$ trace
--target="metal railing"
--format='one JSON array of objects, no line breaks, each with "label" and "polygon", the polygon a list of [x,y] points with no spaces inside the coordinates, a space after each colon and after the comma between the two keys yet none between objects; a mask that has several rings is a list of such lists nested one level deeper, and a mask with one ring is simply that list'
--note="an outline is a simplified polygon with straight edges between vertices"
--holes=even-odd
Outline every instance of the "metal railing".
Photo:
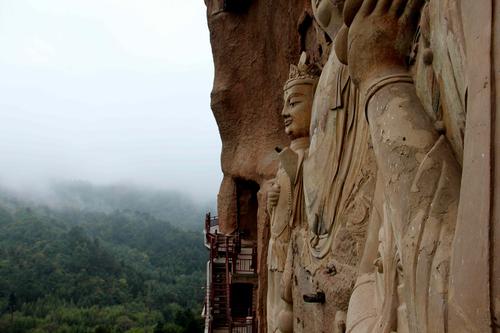
[{"label": "metal railing", "polygon": [[241,254],[236,260],[234,273],[239,274],[255,274],[256,272],[255,262],[253,256],[241,257]]},{"label": "metal railing", "polygon": [[235,269],[235,273],[240,273],[247,274],[251,273],[252,275],[254,272],[253,264],[252,259],[239,259],[239,257],[236,261]]},{"label": "metal railing", "polygon": [[234,318],[231,324],[231,333],[255,333],[256,331],[256,327],[254,317],[248,317],[244,318]]},{"label": "metal railing", "polygon": [[[218,234],[219,222],[217,217],[211,217],[209,212],[205,218],[205,244],[210,252],[210,257],[209,261],[210,273],[206,278],[211,280],[213,265],[217,263],[224,264],[225,268],[226,315],[230,330],[230,332],[241,333],[257,333],[254,317],[238,318],[232,318],[231,311],[231,286],[233,274],[256,274],[257,270],[257,250],[255,245],[243,244],[239,233],[231,235]],[[215,324],[212,311],[215,300],[214,281],[211,281],[207,286],[206,304],[207,303],[205,327],[205,331],[212,332]]]}]

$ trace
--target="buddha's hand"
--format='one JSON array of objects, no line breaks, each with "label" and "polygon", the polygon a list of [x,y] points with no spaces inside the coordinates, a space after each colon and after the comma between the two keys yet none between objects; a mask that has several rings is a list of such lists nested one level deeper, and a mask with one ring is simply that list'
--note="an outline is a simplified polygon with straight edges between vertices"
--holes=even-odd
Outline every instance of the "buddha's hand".
[{"label": "buddha's hand", "polygon": [[407,60],[418,23],[421,9],[426,0],[347,0],[344,9],[344,22],[349,27],[347,53],[350,74],[355,83],[363,89],[363,85],[382,76],[407,72]]},{"label": "buddha's hand", "polygon": [[280,187],[275,181],[270,188],[267,194],[267,208],[268,212],[272,212],[272,211],[276,206],[279,198],[280,192]]}]

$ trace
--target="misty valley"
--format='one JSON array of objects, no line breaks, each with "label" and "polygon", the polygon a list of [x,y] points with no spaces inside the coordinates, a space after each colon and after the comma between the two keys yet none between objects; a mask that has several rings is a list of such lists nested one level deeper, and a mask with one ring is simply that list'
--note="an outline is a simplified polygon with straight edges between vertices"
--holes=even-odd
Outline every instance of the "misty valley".
[{"label": "misty valley", "polygon": [[210,101],[214,73],[205,2],[199,1],[151,0],[91,0],[81,1],[47,0],[0,0],[0,120],[0,333],[203,333],[204,322],[202,316],[205,301],[208,252],[204,244],[205,213],[215,211],[217,194],[222,174],[220,163],[221,142],[216,121],[211,112]]},{"label": "misty valley", "polygon": [[123,186],[99,187],[84,183],[67,183],[52,185],[51,194],[41,195],[46,201],[22,197],[4,190],[0,195],[0,333],[83,332],[151,332],[188,333],[202,332],[201,310],[203,305],[207,252],[203,245],[202,222],[206,206],[199,205],[177,194]]}]

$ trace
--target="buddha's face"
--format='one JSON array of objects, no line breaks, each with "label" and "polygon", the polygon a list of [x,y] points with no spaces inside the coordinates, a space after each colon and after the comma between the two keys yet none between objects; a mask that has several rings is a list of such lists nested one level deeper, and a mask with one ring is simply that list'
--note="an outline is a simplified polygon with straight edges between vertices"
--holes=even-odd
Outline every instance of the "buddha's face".
[{"label": "buddha's face", "polygon": [[299,84],[292,85],[292,86],[285,90],[284,95],[284,106],[281,114],[284,120],[285,130],[286,134],[293,140],[299,138],[309,136],[309,130],[313,97],[313,84]]},{"label": "buddha's face", "polygon": [[333,40],[338,30],[343,22],[343,18],[342,14],[344,2],[344,0],[311,0],[314,15],[317,21],[320,26],[329,36]]}]

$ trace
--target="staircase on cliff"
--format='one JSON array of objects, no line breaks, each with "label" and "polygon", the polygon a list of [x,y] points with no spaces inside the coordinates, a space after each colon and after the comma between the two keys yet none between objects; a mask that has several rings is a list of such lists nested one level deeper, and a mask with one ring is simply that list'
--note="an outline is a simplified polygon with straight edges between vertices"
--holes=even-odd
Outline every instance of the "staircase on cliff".
[{"label": "staircase on cliff", "polygon": [[242,239],[238,232],[231,235],[219,234],[218,219],[207,214],[205,225],[205,246],[210,250],[210,257],[207,266],[207,290],[204,313],[205,319],[205,332],[210,333],[224,332],[239,333],[257,333],[255,317],[257,280],[256,275],[256,245],[253,241]]}]

